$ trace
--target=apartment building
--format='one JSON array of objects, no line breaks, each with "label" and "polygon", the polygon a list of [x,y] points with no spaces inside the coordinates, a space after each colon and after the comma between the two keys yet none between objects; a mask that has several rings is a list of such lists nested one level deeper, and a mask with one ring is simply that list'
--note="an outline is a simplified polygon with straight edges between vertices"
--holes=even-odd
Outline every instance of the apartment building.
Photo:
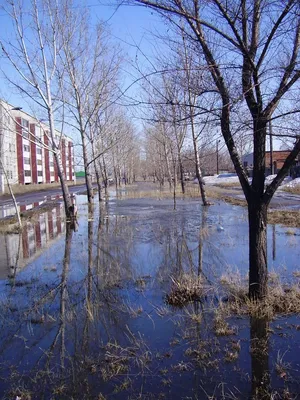
[{"label": "apartment building", "polygon": [[[0,169],[0,193],[4,192],[6,188],[7,178],[12,185],[19,184],[23,185],[59,182],[57,167],[50,144],[49,135],[49,128],[47,125],[20,109],[0,100],[0,156],[1,160]],[[56,130],[56,141],[60,147],[60,155],[65,176],[67,181],[75,181],[74,166],[74,151],[72,139]]]}]

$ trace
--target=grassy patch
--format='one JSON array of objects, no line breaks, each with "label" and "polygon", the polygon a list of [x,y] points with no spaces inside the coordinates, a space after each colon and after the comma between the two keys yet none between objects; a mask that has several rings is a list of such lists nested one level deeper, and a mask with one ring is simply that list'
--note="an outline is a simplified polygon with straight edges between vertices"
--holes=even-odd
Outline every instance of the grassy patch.
[{"label": "grassy patch", "polygon": [[225,191],[221,191],[213,188],[214,187],[208,187],[206,191],[207,196],[211,198],[220,200],[228,203],[233,205],[242,206],[246,206],[247,204],[246,200],[245,199],[236,197],[233,194],[232,196],[227,194],[226,193]]},{"label": "grassy patch", "polygon": [[268,213],[268,223],[271,224],[281,224],[285,226],[294,227],[300,227],[300,212],[295,210],[270,210]]},{"label": "grassy patch", "polygon": [[298,283],[287,287],[278,280],[273,283],[269,284],[267,296],[263,300],[257,301],[250,300],[247,295],[247,288],[244,286],[233,285],[231,286],[227,286],[228,294],[225,306],[222,302],[220,308],[225,307],[228,314],[232,313],[237,315],[241,315],[245,314],[254,316],[260,318],[266,318],[271,319],[276,315],[288,315],[300,313],[300,287]]},{"label": "grassy patch", "polygon": [[203,294],[203,288],[200,281],[196,276],[192,275],[188,275],[184,274],[180,279],[176,279],[171,277],[172,282],[172,286],[170,292],[166,296],[166,303],[173,306],[182,307],[186,304],[190,302],[196,301],[200,301],[201,297]]},{"label": "grassy patch", "polygon": [[215,183],[214,186],[217,186],[221,188],[233,188],[237,187],[240,188],[241,186],[239,181],[235,181],[233,182],[225,182]]}]

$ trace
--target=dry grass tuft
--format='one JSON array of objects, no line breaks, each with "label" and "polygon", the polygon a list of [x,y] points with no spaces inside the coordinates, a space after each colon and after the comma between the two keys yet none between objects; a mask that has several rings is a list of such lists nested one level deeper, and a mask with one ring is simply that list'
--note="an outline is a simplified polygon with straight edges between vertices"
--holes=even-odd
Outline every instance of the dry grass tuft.
[{"label": "dry grass tuft", "polygon": [[14,390],[13,390],[8,394],[9,398],[11,398],[15,400],[32,400],[32,393],[28,390],[24,388],[19,387]]},{"label": "dry grass tuft", "polygon": [[183,274],[180,279],[176,279],[171,276],[172,283],[172,287],[170,293],[166,295],[166,303],[170,305],[178,307],[182,307],[190,302],[196,301],[200,301],[203,294],[203,287],[198,277],[193,275]]},{"label": "dry grass tuft", "polygon": [[[231,287],[226,298],[227,301],[225,305],[228,313],[233,313],[237,315],[243,315],[248,314],[260,318],[265,318],[272,319],[276,314],[287,315],[296,314],[300,312],[300,288],[299,284],[294,284],[293,286],[287,287],[281,284],[278,278],[275,282],[269,285],[267,296],[262,301],[250,300],[247,294],[246,287]],[[223,303],[221,307],[225,307]]]},{"label": "dry grass tuft", "polygon": [[235,351],[227,351],[225,354],[224,360],[227,362],[233,362],[237,361],[238,357],[239,357],[239,353]]},{"label": "dry grass tuft", "polygon": [[126,333],[129,343],[128,347],[124,347],[115,341],[108,342],[105,347],[105,362],[100,369],[101,370],[102,378],[106,381],[120,375],[124,375],[130,372],[130,367],[137,367],[141,371],[148,370],[148,365],[152,359],[152,355],[140,334],[136,337],[127,327]]},{"label": "dry grass tuft", "polygon": [[215,311],[214,322],[214,331],[217,336],[230,336],[236,334],[236,331],[226,322],[225,317],[226,312],[223,312],[226,310],[223,310],[221,305],[218,309],[217,307]]}]

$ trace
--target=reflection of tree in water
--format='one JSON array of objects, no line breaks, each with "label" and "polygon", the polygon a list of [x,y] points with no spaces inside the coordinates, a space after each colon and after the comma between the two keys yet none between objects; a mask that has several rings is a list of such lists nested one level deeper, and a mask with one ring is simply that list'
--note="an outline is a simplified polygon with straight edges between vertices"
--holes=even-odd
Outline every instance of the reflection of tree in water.
[{"label": "reflection of tree in water", "polygon": [[[191,222],[183,217],[178,223],[167,226],[156,227],[160,234],[157,234],[157,240],[162,244],[163,248],[162,260],[160,264],[159,273],[159,279],[166,280],[171,276],[178,279],[183,275],[194,275],[196,279],[200,277],[206,279],[213,274],[213,266],[222,262],[220,251],[210,239],[211,228],[208,225],[208,209],[202,206],[201,213],[201,218],[199,226],[192,235],[190,229]],[[198,221],[193,221],[193,226],[197,225]]]},{"label": "reflection of tree in water", "polygon": [[[125,283],[125,279],[133,277],[130,265],[131,233],[125,218],[116,218],[109,219],[105,214],[105,209],[101,209],[99,220],[94,223],[91,213],[88,223],[85,260],[87,266],[85,276],[79,280],[73,277],[73,262],[78,256],[78,252],[83,253],[81,248],[72,247],[72,255],[71,248],[73,232],[68,223],[66,233],[65,247],[59,284],[54,285],[38,286],[35,292],[29,292],[30,296],[27,300],[27,306],[11,317],[11,328],[2,333],[0,339],[0,351],[8,363],[12,359],[10,355],[15,343],[24,337],[24,344],[22,351],[18,353],[18,361],[14,358],[18,365],[26,364],[26,358],[35,359],[23,370],[23,378],[16,373],[14,379],[25,382],[27,374],[31,376],[36,376],[36,385],[30,385],[33,390],[37,389],[39,385],[43,385],[43,392],[59,389],[63,394],[78,393],[89,383],[87,378],[92,372],[97,374],[98,383],[93,387],[98,387],[101,382],[100,366],[104,363],[106,349],[105,342],[116,339],[118,343],[125,345],[128,340],[128,311],[124,305],[122,295],[117,289],[115,284]],[[32,325],[32,335],[28,336],[27,324],[29,319],[33,321],[32,314],[35,319]],[[78,374],[82,374],[83,379],[78,379]],[[94,237],[94,225],[97,227]],[[39,353],[38,357],[32,356]]]},{"label": "reflection of tree in water", "polygon": [[[116,379],[121,387],[125,379],[143,381],[144,375],[148,375],[148,381],[159,379],[156,366],[156,348],[148,349],[139,332],[140,327],[149,316],[143,315],[136,323],[126,305],[127,298],[131,295],[138,296],[135,291],[127,290],[126,284],[136,278],[132,264],[134,245],[132,238],[134,226],[125,217],[109,215],[106,205],[102,203],[97,220],[97,209],[89,218],[83,250],[75,239],[77,235],[67,228],[61,275],[56,284],[37,292],[29,305],[10,320],[11,326],[0,334],[0,354],[6,361],[10,359],[5,349],[13,348],[17,342],[24,339],[24,347],[15,360],[20,365],[35,353],[40,355],[23,369],[23,377],[15,375],[18,384],[26,384],[26,376],[34,376],[35,384],[29,387],[36,392],[55,392],[58,398],[70,398],[84,392],[82,398],[95,398],[102,389],[111,395]],[[179,310],[169,309],[176,324],[164,332],[165,324],[170,323],[170,313],[158,326],[154,311],[149,317],[153,322],[153,331],[146,332],[155,339],[163,337],[168,343],[170,332],[180,342],[180,346],[171,349],[170,354],[177,351],[186,363],[189,382],[193,374],[195,386],[192,393],[199,398],[204,398],[202,387],[212,396],[214,389],[205,387],[207,376],[214,385],[227,366],[224,362],[224,348],[235,340],[231,337],[219,339],[213,332],[213,311],[209,302],[196,301]],[[170,274],[177,277],[186,273],[200,279],[205,275],[210,245],[207,210],[203,208],[199,227],[192,241],[186,219],[169,226],[157,226],[156,238],[162,242],[163,260],[159,271],[170,282]],[[252,394],[257,396],[264,392],[260,391],[263,381],[265,388],[269,388],[267,325],[264,321],[251,319]],[[31,325],[31,335],[28,335],[28,320],[33,313],[45,315],[45,321]],[[170,360],[168,367],[176,382],[176,370],[172,370],[173,365],[184,369],[184,364]],[[79,269],[76,264],[81,255],[83,262]],[[153,239],[149,245],[154,247],[158,243]],[[160,389],[166,393],[171,389],[167,388]],[[80,275],[75,275],[80,268]],[[155,347],[156,343],[150,342]]]},{"label": "reflection of tree in water", "polygon": [[250,317],[250,335],[251,345],[250,352],[251,350],[252,372],[252,397],[255,399],[270,399],[270,382],[269,359],[269,336],[268,332],[269,324],[267,318]]}]

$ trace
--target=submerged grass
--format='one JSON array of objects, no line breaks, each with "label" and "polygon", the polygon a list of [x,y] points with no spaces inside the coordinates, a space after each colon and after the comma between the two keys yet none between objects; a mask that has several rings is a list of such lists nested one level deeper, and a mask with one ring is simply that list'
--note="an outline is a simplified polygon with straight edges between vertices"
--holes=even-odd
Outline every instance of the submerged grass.
[{"label": "submerged grass", "polygon": [[300,313],[300,283],[296,278],[300,276],[299,271],[294,271],[295,281],[292,285],[283,284],[280,280],[280,276],[274,273],[270,273],[269,283],[267,295],[263,300],[253,300],[248,297],[248,289],[246,276],[244,280],[237,272],[224,274],[220,279],[220,284],[213,287],[205,286],[203,280],[193,274],[185,274],[179,279],[171,278],[172,284],[170,292],[166,296],[166,304],[180,308],[185,307],[186,315],[192,320],[199,323],[202,319],[197,315],[187,310],[186,305],[192,302],[206,302],[206,309],[214,314],[214,330],[217,336],[225,336],[235,334],[234,328],[230,327],[226,321],[227,317],[237,315],[248,315],[260,318],[266,318],[271,319],[278,315],[290,315]]},{"label": "submerged grass", "polygon": [[[263,300],[253,300],[249,299],[247,286],[237,282],[236,280],[229,282],[229,281],[225,283],[225,288],[227,295],[225,305],[227,313],[232,313],[236,315],[249,315],[261,318],[266,318],[271,319],[278,315],[288,315],[300,313],[300,287],[299,282],[288,286],[280,282],[279,277],[274,277],[270,279],[267,295]],[[224,307],[223,302],[220,306]]]}]

